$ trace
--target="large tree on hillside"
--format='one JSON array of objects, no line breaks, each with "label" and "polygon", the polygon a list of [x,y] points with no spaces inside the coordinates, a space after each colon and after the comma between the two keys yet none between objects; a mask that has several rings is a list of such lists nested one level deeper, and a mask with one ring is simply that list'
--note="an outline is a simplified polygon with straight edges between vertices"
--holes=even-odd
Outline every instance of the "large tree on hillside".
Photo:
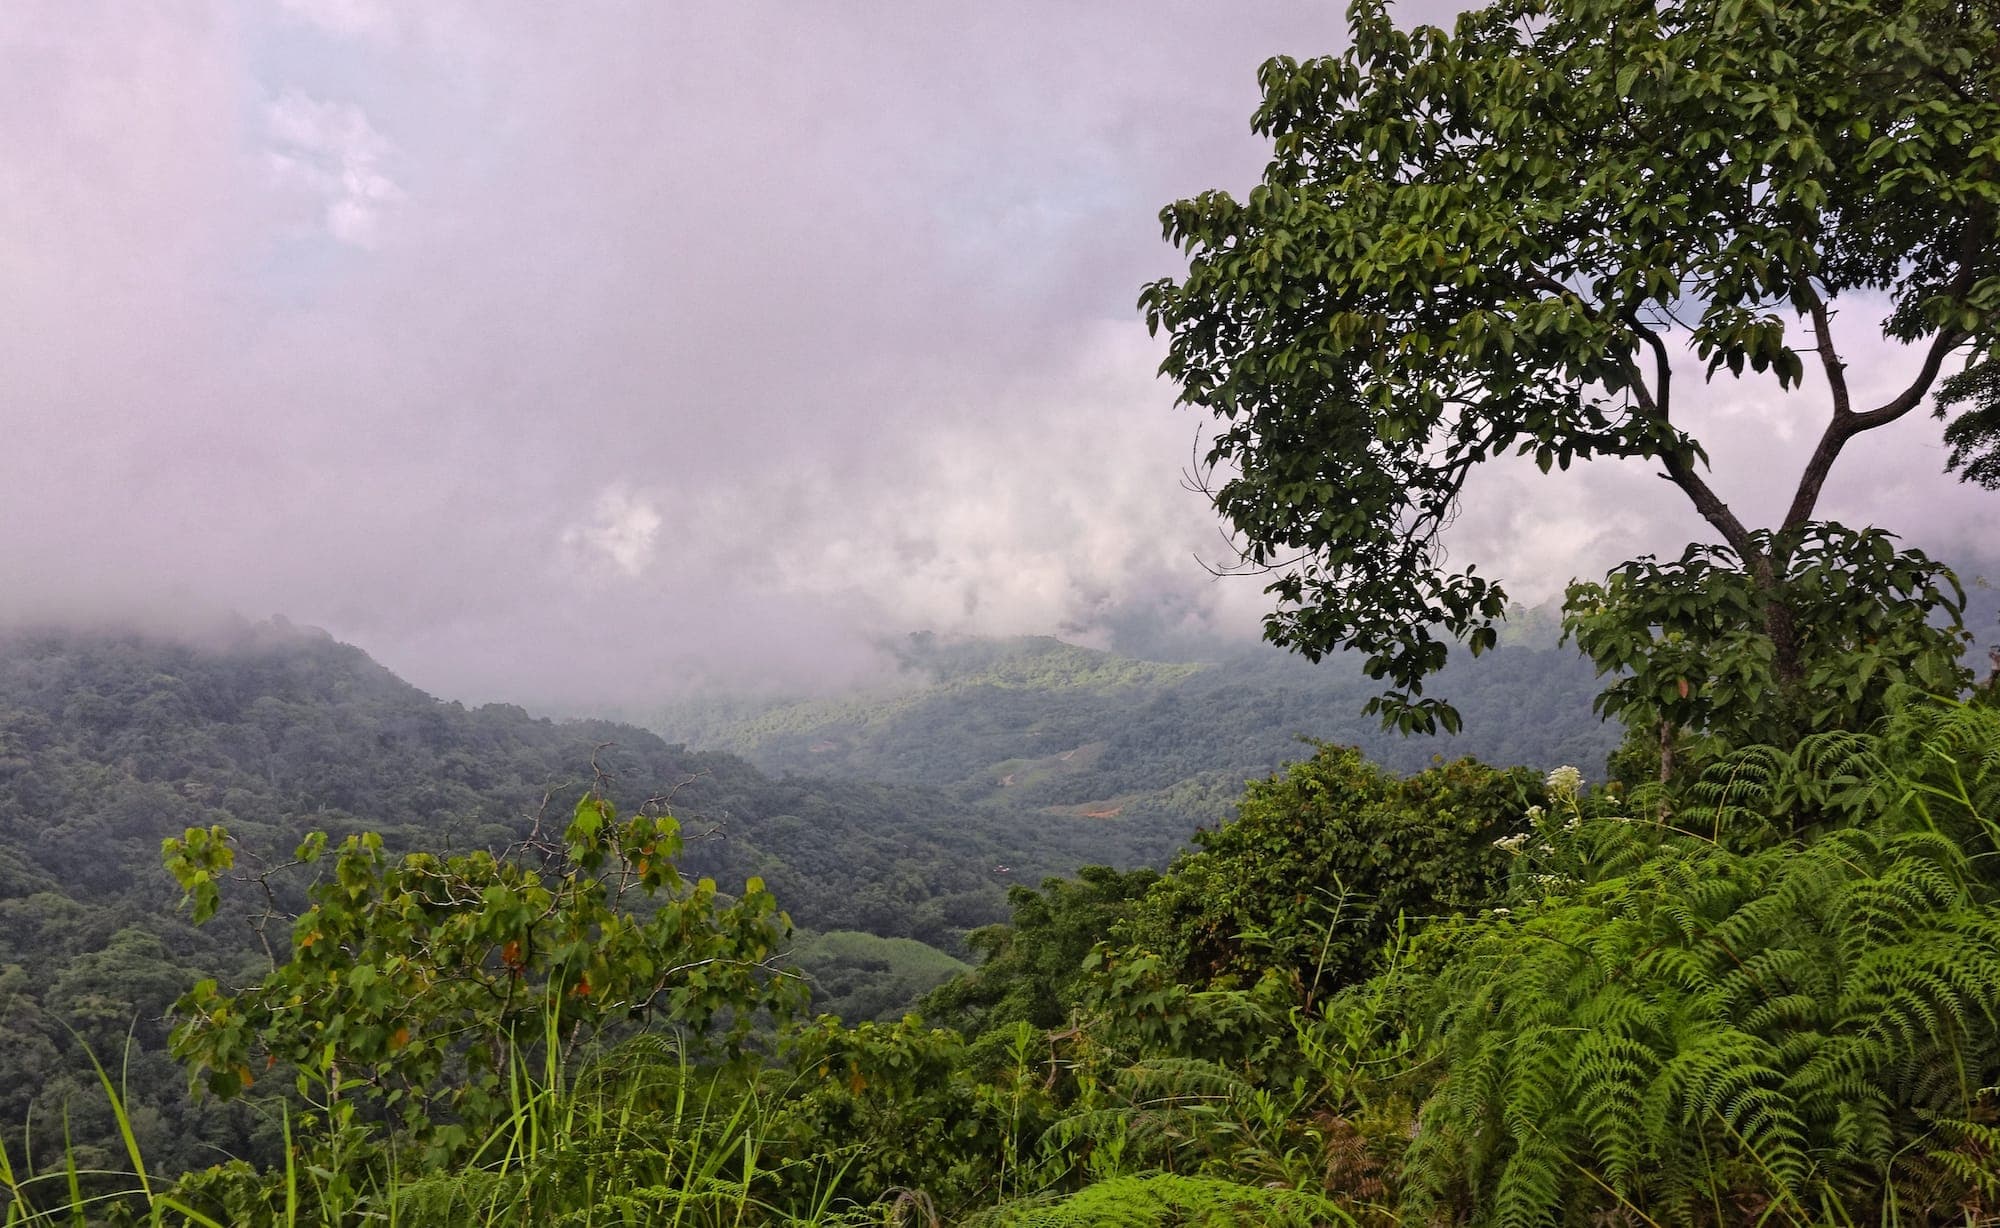
[{"label": "large tree on hillside", "polygon": [[[1267,637],[1309,655],[1357,647],[1390,690],[1376,705],[1410,729],[1456,724],[1448,705],[1418,696],[1455,637],[1477,652],[1491,644],[1505,597],[1493,579],[1450,566],[1439,545],[1472,468],[1503,453],[1531,454],[1544,470],[1601,455],[1651,460],[1710,526],[1714,544],[1677,565],[1642,567],[1583,597],[1623,608],[1626,624],[1663,643],[1659,583],[1733,571],[1773,687],[1798,699],[1815,673],[1792,583],[1805,556],[1815,591],[1848,586],[1814,616],[1856,612],[1843,642],[1879,642],[1881,619],[1949,597],[1935,565],[1887,550],[1880,535],[1828,532],[1814,520],[1822,484],[1853,441],[1936,400],[1955,470],[1990,487],[2000,483],[2000,9],[1995,0],[1507,0],[1460,16],[1454,29],[1398,30],[1378,0],[1351,6],[1352,49],[1337,57],[1267,62],[1255,128],[1275,144],[1263,181],[1242,200],[1211,191],[1163,210],[1165,233],[1189,254],[1187,277],[1147,286],[1140,306],[1171,341],[1163,371],[1220,423],[1207,457],[1214,503],[1237,532],[1245,564],[1274,573]],[[1779,525],[1749,525],[1709,485],[1705,451],[1679,420],[1674,355],[1691,350],[1719,378],[1814,384],[1826,404],[1823,429]],[[1883,331],[1908,345],[1906,382],[1880,404],[1856,401],[1831,322],[1844,301],[1851,312],[1886,310]],[[1655,713],[1695,720],[1685,673],[1646,679]],[[1605,667],[1618,666],[1621,636],[1600,623],[1584,643]]]}]

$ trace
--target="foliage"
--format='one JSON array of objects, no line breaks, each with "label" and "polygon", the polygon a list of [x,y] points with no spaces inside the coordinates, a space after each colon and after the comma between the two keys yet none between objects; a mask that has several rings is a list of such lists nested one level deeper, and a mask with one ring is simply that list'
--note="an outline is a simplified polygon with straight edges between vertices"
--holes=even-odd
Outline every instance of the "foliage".
[{"label": "foliage", "polygon": [[2000,362],[1990,357],[1973,363],[1941,383],[1937,401],[1936,417],[1945,418],[1955,406],[1965,406],[1944,428],[1944,442],[1950,448],[1946,468],[1959,472],[1962,479],[1989,489],[2000,489]]},{"label": "foliage", "polygon": [[[1150,326],[1171,339],[1163,371],[1221,424],[1207,454],[1216,506],[1238,535],[1246,565],[1277,572],[1266,635],[1312,656],[1351,645],[1390,688],[1377,705],[1405,728],[1454,728],[1454,712],[1421,692],[1457,637],[1476,654],[1492,645],[1505,597],[1494,580],[1448,563],[1441,542],[1472,470],[1508,453],[1530,456],[1545,471],[1602,455],[1655,461],[1764,590],[1778,674],[1795,675],[1791,611],[1772,595],[1783,564],[1706,482],[1706,456],[1673,399],[1676,350],[1690,351],[1715,374],[1767,376],[1781,393],[1801,384],[1809,360],[1828,389],[1826,423],[1777,530],[1801,531],[1846,444],[1913,411],[1954,354],[1989,364],[1945,393],[1979,403],[1952,427],[1953,463],[1979,479],[1992,422],[1990,364],[2000,351],[2000,20],[1991,0],[1792,4],[1730,0],[1506,0],[1459,15],[1453,29],[1397,30],[1379,0],[1350,8],[1351,48],[1340,56],[1266,62],[1254,128],[1274,142],[1264,179],[1242,200],[1211,191],[1163,210],[1164,234],[1188,253],[1187,277],[1148,285],[1139,300]],[[1879,406],[1854,404],[1831,320],[1843,295],[1888,298],[1886,334],[1913,347],[1909,382]]]},{"label": "foliage", "polygon": [[1150,869],[1122,873],[1107,867],[1085,865],[1074,880],[1046,879],[1038,890],[1016,885],[1008,894],[1013,916],[1008,924],[983,928],[968,935],[968,944],[983,960],[978,968],[928,993],[918,1008],[926,1018],[953,1026],[972,1037],[1022,1022],[1040,1029],[1056,1029],[1068,1022],[1079,1003],[1086,975],[1085,962],[1095,945],[1110,938],[1115,925],[1131,913],[1134,902],[1160,879]]},{"label": "foliage", "polygon": [[1152,951],[1113,943],[1098,948],[1087,960],[1082,1002],[1092,1043],[1109,1051],[1101,1066],[1118,1069],[1120,1057],[1129,1069],[1156,1057],[1189,1058],[1244,1076],[1281,1082],[1291,1077],[1296,1063],[1286,1019],[1297,1007],[1296,986],[1280,971],[1265,972],[1248,985],[1207,988],[1185,982],[1167,960]]},{"label": "foliage", "polygon": [[[394,1122],[404,1136],[430,1145],[434,1164],[459,1156],[510,1110],[511,1082],[529,1072],[555,1068],[609,1026],[658,1015],[692,1039],[705,1039],[712,1024],[725,1019],[729,1046],[738,1047],[759,1010],[784,1012],[803,998],[802,985],[774,973],[774,962],[790,926],[758,879],[725,905],[711,880],[685,883],[674,863],[681,842],[672,817],[642,813],[621,819],[609,801],[593,793],[580,800],[560,844],[531,839],[503,856],[411,854],[391,860],[374,833],[348,837],[290,929],[290,957],[253,988],[231,995],[204,979],[177,1002],[173,1052],[219,1096],[250,1090],[260,1070],[283,1062],[318,1113],[307,1121],[335,1133],[359,1111]],[[168,864],[203,921],[217,909],[216,880],[235,860],[219,828],[165,841]],[[327,842],[315,833],[298,850],[300,863],[315,864]]]},{"label": "foliage", "polygon": [[[165,1222],[281,1224],[393,1217],[396,1223],[1187,1223],[1938,1222],[1994,1209],[2000,1039],[2000,711],[1916,697],[1903,688],[1876,733],[1829,730],[1789,748],[1744,747],[1716,760],[1692,786],[1587,793],[1575,768],[1535,780],[1459,762],[1401,780],[1336,747],[1251,791],[1238,818],[1156,882],[1107,870],[1014,893],[1016,928],[983,936],[1000,996],[979,1041],[914,1020],[849,1026],[826,1016],[783,1033],[778,1051],[733,1063],[701,1060],[705,1011],[728,1033],[773,989],[754,975],[683,1004],[682,1028],[597,1047],[586,1034],[625,1030],[615,1008],[651,991],[620,966],[678,966],[616,927],[588,953],[566,943],[564,916],[602,908],[639,933],[687,904],[666,945],[700,942],[732,907],[649,859],[674,850],[668,821],[587,799],[552,858],[387,857],[362,838],[301,868],[322,871],[293,935],[324,1009],[283,1011],[264,1030],[295,1038],[310,1097],[266,1100],[284,1142],[273,1164],[235,1162],[150,1187],[81,1171],[118,1163],[69,1153],[79,1177],[7,1178],[49,1215],[78,1200],[121,1198]],[[516,982],[523,1021],[504,1037],[505,1073],[479,1100],[470,1032],[399,1070],[403,1045],[371,1067],[366,965],[438,956],[452,945],[467,984],[485,983],[483,1028]],[[232,844],[201,828],[169,849],[191,895],[231,873]],[[1332,918],[1299,891],[1333,872],[1358,874],[1395,908]],[[505,934],[482,927],[539,884],[547,891],[530,962],[515,976]],[[1129,912],[1129,925],[1219,944],[1185,967],[1150,946],[1088,942]],[[456,986],[442,977],[401,1005],[415,1039],[435,1037]],[[106,1076],[119,1147],[141,1173],[142,1142]],[[615,887],[651,875],[661,908],[624,914]],[[1000,1017],[1049,993],[1067,1004],[1052,1027]],[[769,946],[776,918],[764,902],[733,941]],[[1258,902],[1257,924],[1223,924],[1212,896]],[[433,1091],[428,1126],[381,1110],[399,1090],[407,1107]],[[313,1051],[332,1038],[356,1050],[317,1068]],[[574,957],[604,957],[581,996]]]},{"label": "foliage", "polygon": [[407,1177],[392,1193],[396,1221],[413,1227],[479,1224],[740,1224],[747,1221],[793,1224],[846,1222],[834,1209],[845,1166],[819,1157],[800,1163],[787,1162],[767,1150],[772,1100],[755,1082],[691,1065],[681,1047],[649,1034],[622,1044],[583,1070],[575,1084],[521,1105],[486,1149],[483,1165]]},{"label": "foliage", "polygon": [[1316,1228],[1355,1222],[1341,1202],[1311,1191],[1261,1186],[1217,1177],[1201,1177],[1167,1173],[1152,1173],[1117,1177],[1091,1185],[1061,1200],[1011,1205],[975,1223],[992,1228],[1070,1228],[1108,1224],[1143,1226],[1214,1226],[1252,1223],[1280,1228]]},{"label": "foliage", "polygon": [[[334,813],[336,835],[281,873],[213,829],[233,811],[172,802],[167,813],[203,819],[168,848],[184,890],[208,911],[275,916],[285,963],[259,974],[202,928],[80,905],[38,861],[16,868],[26,892],[0,901],[2,1054],[32,1066],[136,1040],[122,1071],[20,1090],[38,1146],[0,1145],[0,1173],[35,1224],[71,1221],[70,1207],[167,1223],[705,1223],[1160,1222],[1538,1222],[1547,1215],[1632,1222],[1932,1222],[1993,1208],[2000,1052],[1993,1016],[2000,897],[2000,715],[1883,686],[1857,701],[1888,715],[1872,733],[1832,728],[1793,744],[1717,751],[1699,779],[1585,796],[1573,769],[1548,778],[1454,762],[1400,778],[1336,747],[1249,791],[1239,813],[1161,878],[1100,868],[1011,892],[1012,925],[974,932],[985,966],[933,997],[934,1014],[982,1032],[819,1018],[729,1062],[727,1040],[785,988],[743,962],[701,986],[658,978],[713,949],[779,954],[769,890],[728,900],[671,861],[699,853],[656,808],[585,792],[563,841],[516,833],[514,854],[401,853]],[[299,993],[230,1000],[233,1058],[204,1058],[233,1100],[165,1098],[155,1019],[204,964]],[[945,963],[938,952],[837,933],[823,938],[835,970]],[[56,739],[95,725],[21,719],[8,726],[40,740],[10,781],[76,762]],[[172,1180],[201,1130],[248,1157]],[[1875,649],[1853,627],[1826,639],[1828,677]],[[124,755],[152,754],[166,734],[102,729]],[[824,785],[834,815],[864,813],[868,792]],[[659,989],[652,1032],[621,1012]],[[450,713],[427,737],[447,744],[469,726]],[[487,1033],[447,1035],[453,1009]],[[78,1022],[81,1040],[49,1020],[46,1003]],[[533,931],[510,957],[506,921]],[[213,685],[187,660],[179,687]],[[48,976],[28,960],[62,951]],[[1712,710],[1725,727],[1740,695]]]},{"label": "foliage", "polygon": [[[1112,825],[1063,823],[1030,830],[929,789],[798,777],[774,780],[730,755],[690,752],[634,727],[599,721],[550,722],[505,704],[471,708],[434,699],[325,635],[273,623],[222,630],[198,643],[100,631],[0,631],[0,1139],[19,1150],[23,1130],[35,1133],[39,1155],[59,1154],[64,1119],[86,1164],[109,1161],[121,1147],[84,1052],[122,1054],[130,1036],[126,1109],[155,1169],[168,1174],[209,1165],[217,1152],[277,1161],[278,1126],[237,1101],[193,1100],[167,1049],[166,1008],[199,979],[237,985],[258,981],[274,962],[240,913],[266,911],[261,898],[224,905],[228,923],[194,927],[159,871],[162,838],[225,825],[248,872],[265,856],[281,862],[311,829],[328,831],[331,849],[361,831],[381,834],[384,854],[501,848],[521,840],[541,815],[566,815],[602,767],[604,796],[628,813],[665,794],[684,823],[681,867],[688,879],[738,883],[759,876],[803,924],[819,930],[863,927],[956,950],[961,934],[1006,916],[1004,863],[1036,875],[1131,851],[1108,841]],[[303,910],[303,881],[273,879],[281,912]],[[1162,859],[1180,834],[1151,836]],[[913,987],[883,1014],[905,1009],[922,989]]]},{"label": "foliage", "polygon": [[388,1168],[363,1185],[339,1180],[352,1157],[314,1156],[329,1163],[287,1164],[281,1172],[263,1173],[238,1160],[184,1177],[167,1196],[148,1199],[155,1210],[174,1210],[190,1224],[255,1226],[386,1221],[421,1228],[465,1225],[740,1225],[748,1223],[807,1225],[881,1223],[881,1217],[841,1196],[845,1165],[822,1156],[791,1162],[767,1150],[772,1108],[769,1092],[742,1074],[691,1065],[680,1045],[648,1033],[618,1045],[567,1078],[533,1089],[516,1084],[510,1110],[457,1166]]},{"label": "foliage", "polygon": [[857,931],[836,931],[803,937],[790,956],[812,988],[812,1010],[852,1021],[894,1022],[927,993],[954,978],[973,971],[972,965],[910,938],[885,938]]},{"label": "foliage", "polygon": [[1053,1178],[1033,1143],[1052,1122],[1054,1103],[1037,1032],[1023,1025],[1015,1030],[1008,1065],[990,1082],[969,1059],[965,1040],[953,1030],[928,1028],[911,1016],[893,1025],[866,1023],[850,1028],[827,1016],[786,1036],[786,1058],[799,1079],[773,1128],[779,1155],[839,1154],[849,1162],[846,1178],[854,1188],[876,1198],[889,1198],[898,1190],[921,1190],[927,1203],[949,1213],[1044,1186]]},{"label": "foliage", "polygon": [[[1868,728],[1887,712],[1887,696],[1900,685],[1948,695],[1965,689],[1971,677],[1958,658],[1969,637],[1963,630],[1964,592],[1950,571],[1917,551],[1896,551],[1889,533],[1813,523],[1774,542],[1764,533],[1752,534],[1761,556],[1787,561],[1774,590],[1760,583],[1731,547],[1691,545],[1676,562],[1660,564],[1651,555],[1616,568],[1602,585],[1579,582],[1568,589],[1564,627],[1603,673],[1614,676],[1596,705],[1641,737],[1663,729],[1669,745],[1676,730],[1706,736],[1725,749],[1769,741],[1788,745],[1811,732]],[[1787,606],[1796,620],[1797,679],[1778,677],[1775,651],[1761,607],[1774,600]]]},{"label": "foliage", "polygon": [[[1747,750],[1710,768],[1705,793],[1713,806],[1765,812],[1767,832],[1801,826],[1785,810],[1831,791],[1871,817],[1864,823],[1735,852],[1688,827],[1743,828],[1742,818],[1681,813],[1675,827],[1576,802],[1530,849],[1510,909],[1491,916],[1425,993],[1402,1003],[1444,1064],[1409,1156],[1419,1192],[1477,1223],[1542,1224],[1629,1207],[1677,1223],[1856,1222],[1900,1215],[1918,1222],[1994,1204],[1990,1146],[2000,1059],[2000,898],[1991,803],[2000,775],[2000,713],[1934,706],[1905,714],[1902,743],[1817,734],[1790,756]],[[1978,747],[1970,762],[1951,751]]]},{"label": "foliage", "polygon": [[1262,975],[1277,975],[1307,1008],[1333,988],[1365,977],[1403,918],[1413,925],[1433,916],[1476,910],[1492,902],[1506,880],[1509,860],[1493,843],[1512,832],[1541,792],[1532,774],[1520,769],[1496,771],[1464,759],[1400,779],[1369,764],[1353,749],[1321,745],[1313,757],[1279,776],[1249,785],[1234,822],[1196,834],[1197,851],[1176,861],[1126,924],[1123,936],[1132,946],[1160,954],[1173,979],[1195,986],[1247,985]]}]

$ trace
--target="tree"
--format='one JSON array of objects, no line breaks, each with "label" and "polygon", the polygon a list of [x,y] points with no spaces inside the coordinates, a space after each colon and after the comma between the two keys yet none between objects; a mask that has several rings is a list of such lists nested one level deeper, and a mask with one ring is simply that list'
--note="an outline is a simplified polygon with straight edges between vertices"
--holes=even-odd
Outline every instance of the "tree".
[{"label": "tree", "polygon": [[1405,778],[1372,766],[1353,748],[1320,744],[1312,757],[1246,789],[1235,820],[1194,834],[1195,851],[1181,855],[1131,912],[1119,935],[1132,947],[1163,956],[1178,982],[1205,987],[1245,985],[1276,971],[1296,1000],[1309,1007],[1334,989],[1368,976],[1400,926],[1418,927],[1433,917],[1469,913],[1493,903],[1505,885],[1511,858],[1496,841],[1517,833],[1531,807],[1546,800],[1543,784],[1526,768],[1494,770],[1469,759],[1440,764]]},{"label": "tree", "polygon": [[[1440,544],[1473,468],[1508,452],[1532,456],[1543,470],[1604,455],[1656,462],[1749,578],[1777,690],[1798,692],[1808,672],[1786,588],[1790,545],[1810,530],[1824,481],[1851,441],[1916,411],[1950,362],[1965,367],[1939,390],[1952,469],[1990,486],[2000,472],[2000,8],[1993,0],[1659,0],[1506,0],[1461,16],[1453,29],[1396,29],[1379,0],[1351,7],[1352,48],[1341,56],[1266,62],[1254,127],[1275,145],[1262,181],[1242,201],[1211,191],[1163,210],[1165,235],[1189,254],[1187,277],[1146,286],[1139,305],[1171,342],[1162,370],[1180,383],[1180,399],[1222,420],[1206,458],[1213,501],[1237,533],[1245,565],[1275,573],[1266,637],[1310,656],[1356,647],[1389,690],[1370,705],[1407,729],[1455,728],[1456,713],[1421,691],[1455,637],[1476,653],[1492,645],[1506,598],[1497,581],[1449,564]],[[1828,414],[1781,522],[1760,534],[1708,484],[1706,452],[1676,417],[1675,350],[1704,361],[1708,377],[1765,378],[1788,391],[1817,371]],[[1908,345],[1915,369],[1897,393],[1875,406],[1855,401],[1832,323],[1839,304],[1887,305],[1884,333]]]},{"label": "tree", "polygon": [[1888,712],[1895,689],[1912,684],[1932,694],[1957,694],[1972,682],[1962,662],[1964,593],[1949,571],[1915,551],[1896,552],[1887,533],[1817,522],[1774,542],[1762,531],[1752,535],[1761,549],[1786,561],[1777,594],[1794,625],[1795,683],[1774,678],[1772,637],[1763,629],[1756,574],[1727,546],[1691,545],[1677,561],[1661,564],[1649,555],[1619,566],[1603,584],[1573,583],[1567,593],[1564,629],[1613,681],[1598,696],[1595,707],[1625,724],[1629,738],[1613,759],[1663,781],[1692,779],[1717,753],[1752,744],[1790,745],[1809,733],[1867,728]]},{"label": "tree", "polygon": [[1061,1027],[1078,1004],[1085,975],[1084,962],[1096,944],[1109,939],[1114,925],[1131,914],[1136,901],[1160,880],[1152,869],[1121,871],[1106,866],[1082,866],[1074,880],[1050,877],[1038,889],[1016,884],[1008,893],[1011,921],[974,930],[967,935],[967,944],[983,961],[977,969],[938,986],[925,996],[918,1010],[927,1019],[952,1026],[975,1038],[1022,1021],[1044,1030]]},{"label": "tree", "polygon": [[[307,1127],[332,1136],[361,1104],[429,1148],[433,1160],[459,1158],[516,1109],[520,1083],[560,1071],[587,1042],[636,1021],[659,1017],[696,1044],[714,1030],[736,1052],[763,1011],[785,1017],[802,1005],[803,987],[777,967],[790,925],[758,878],[727,903],[709,878],[689,884],[675,865],[683,843],[673,817],[645,811],[621,818],[609,800],[594,792],[582,797],[560,842],[533,837],[503,853],[389,855],[375,832],[348,837],[333,854],[329,873],[309,889],[310,907],[291,921],[288,957],[255,986],[228,995],[212,979],[199,982],[175,1003],[174,1053],[218,1096],[238,1096],[282,1061],[320,1113]],[[163,855],[199,922],[213,917],[236,857],[223,828],[193,829],[164,843]],[[298,848],[297,863],[319,864],[328,840],[315,832]],[[268,878],[249,874],[246,881],[268,893]]]}]

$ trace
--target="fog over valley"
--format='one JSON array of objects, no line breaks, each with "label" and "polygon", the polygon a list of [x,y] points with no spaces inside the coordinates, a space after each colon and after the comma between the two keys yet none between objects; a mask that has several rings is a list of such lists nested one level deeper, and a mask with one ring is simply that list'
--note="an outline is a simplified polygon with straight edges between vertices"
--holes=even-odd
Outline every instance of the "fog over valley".
[{"label": "fog over valley", "polygon": [[[1336,50],[1346,38],[1338,7],[1094,4],[639,7],[586,14],[534,5],[316,0],[130,7],[65,0],[0,10],[0,427],[0,618],[15,622],[111,619],[162,628],[278,613],[353,641],[420,686],[457,699],[629,708],[692,688],[811,691],[880,676],[885,636],[1051,634],[1104,647],[1133,624],[1228,641],[1255,639],[1265,601],[1256,580],[1215,581],[1199,564],[1229,558],[1212,509],[1182,485],[1204,426],[1153,373],[1163,351],[1132,308],[1140,284],[1178,267],[1154,216],[1163,203],[1215,186],[1244,191],[1269,150],[1248,128],[1264,57]],[[1533,604],[1633,553],[1674,550],[1705,527],[1642,466],[1603,464],[1545,478],[1523,463],[1478,473],[1451,543]],[[1915,414],[1834,477],[1827,514],[1883,526],[1954,560],[1992,557],[1976,502],[1941,473],[1937,425]],[[1777,505],[1814,435],[1720,387],[1703,412],[1719,488],[1751,516]],[[1851,347],[1859,392],[1895,387],[1909,363],[1880,341]],[[1809,424],[1824,393],[1809,378],[1798,413]],[[1403,21],[1450,15],[1436,4],[1403,6]]]}]

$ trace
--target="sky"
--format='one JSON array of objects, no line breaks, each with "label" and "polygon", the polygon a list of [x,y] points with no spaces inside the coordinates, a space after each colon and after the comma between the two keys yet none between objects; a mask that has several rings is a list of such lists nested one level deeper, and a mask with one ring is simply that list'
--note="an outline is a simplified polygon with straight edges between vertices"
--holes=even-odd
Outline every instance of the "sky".
[{"label": "sky", "polygon": [[[629,706],[698,686],[807,690],[869,677],[882,639],[907,633],[1054,634],[1093,643],[1135,616],[1217,636],[1255,638],[1265,600],[1255,579],[1215,580],[1201,564],[1228,557],[1213,511],[1183,484],[1203,424],[1154,373],[1163,350],[1133,308],[1141,284],[1179,270],[1155,217],[1168,201],[1213,187],[1246,191],[1269,153],[1248,126],[1262,59],[1339,49],[1342,6],[1261,1],[1043,3],[391,3],[387,0],[19,0],[0,7],[0,621],[108,618],[169,625],[227,612],[326,627],[431,691],[454,699]],[[1532,603],[1637,552],[1674,552],[1704,527],[1644,466],[1597,465],[1551,478],[1514,464],[1479,475],[1450,545]],[[1836,472],[1822,507],[1953,558],[1989,558],[1981,496],[1944,478],[1936,423],[1913,414]],[[1716,386],[1696,406],[1719,488],[1751,520],[1779,514],[1821,402]],[[1849,320],[1859,392],[1896,387],[1908,359],[1869,334],[1865,310]],[[1442,19],[1450,5],[1404,5],[1404,19]]]}]

